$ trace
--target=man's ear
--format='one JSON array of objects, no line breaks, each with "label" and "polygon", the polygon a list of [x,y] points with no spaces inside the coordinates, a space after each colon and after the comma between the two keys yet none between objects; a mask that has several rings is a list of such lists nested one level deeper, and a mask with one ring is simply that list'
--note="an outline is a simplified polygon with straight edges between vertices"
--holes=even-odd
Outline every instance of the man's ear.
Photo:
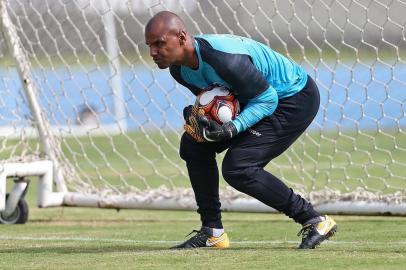
[{"label": "man's ear", "polygon": [[186,32],[182,30],[182,31],[179,32],[178,36],[180,44],[180,45],[184,45],[186,42]]}]

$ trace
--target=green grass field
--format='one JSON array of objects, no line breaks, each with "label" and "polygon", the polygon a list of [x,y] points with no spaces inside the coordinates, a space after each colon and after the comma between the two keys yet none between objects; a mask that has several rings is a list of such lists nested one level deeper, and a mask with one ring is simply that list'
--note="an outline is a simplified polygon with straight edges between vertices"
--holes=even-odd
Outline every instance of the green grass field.
[{"label": "green grass field", "polygon": [[[223,213],[223,221],[231,240],[231,248],[226,250],[205,249],[180,251],[167,250],[171,246],[183,240],[190,231],[201,227],[197,213],[180,211],[112,210],[69,208],[39,209],[35,207],[36,191],[35,179],[27,195],[31,212],[28,224],[0,226],[0,246],[1,258],[0,269],[285,269],[404,269],[406,264],[406,219],[402,217],[378,217],[334,216],[338,223],[338,232],[332,240],[311,251],[300,251],[295,249],[300,240],[296,235],[300,227],[281,214]],[[344,191],[359,186],[366,186],[388,192],[399,187],[404,188],[404,172],[406,161],[403,148],[399,148],[405,139],[405,133],[366,134],[333,134],[303,136],[285,155],[275,161],[266,168],[278,175],[315,189],[329,187]],[[181,174],[175,165],[185,168],[177,153],[179,136],[173,135],[135,133],[111,138],[98,138],[64,139],[63,144],[65,155],[75,166],[80,166],[82,174],[94,178],[93,182],[96,186],[104,184],[100,177],[119,187],[125,183],[142,188],[158,186],[166,181],[160,175],[170,178],[173,186],[189,186],[186,176]],[[0,158],[5,158],[30,148],[23,144],[15,148],[16,141],[3,142],[3,150]]]},{"label": "green grass field", "polygon": [[0,226],[0,237],[1,269],[386,269],[403,269],[406,262],[406,220],[401,217],[378,217],[334,216],[339,225],[337,234],[329,242],[323,243],[318,249],[305,251],[295,249],[300,239],[296,235],[300,227],[281,214],[270,214],[223,213],[224,224],[231,239],[231,248],[224,250],[205,249],[193,250],[167,250],[170,246],[183,240],[188,232],[199,227],[198,217],[194,212],[130,210],[123,211],[75,208],[38,209],[33,206],[28,224]]}]

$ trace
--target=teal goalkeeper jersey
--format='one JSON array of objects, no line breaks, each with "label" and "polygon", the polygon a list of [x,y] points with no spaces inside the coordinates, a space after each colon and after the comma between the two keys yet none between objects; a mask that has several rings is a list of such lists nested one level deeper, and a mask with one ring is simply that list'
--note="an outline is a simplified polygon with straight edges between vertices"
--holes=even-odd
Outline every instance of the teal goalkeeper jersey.
[{"label": "teal goalkeeper jersey", "polygon": [[170,65],[170,72],[176,81],[188,88],[196,95],[203,89],[214,83],[222,84],[230,88],[241,104],[243,109],[232,123],[236,126],[238,132],[242,132],[274,112],[278,104],[278,100],[295,94],[303,89],[307,81],[307,74],[298,64],[276,52],[267,46],[251,39],[233,35],[200,35],[195,37],[195,49],[199,62],[198,69],[192,69],[186,66]]}]

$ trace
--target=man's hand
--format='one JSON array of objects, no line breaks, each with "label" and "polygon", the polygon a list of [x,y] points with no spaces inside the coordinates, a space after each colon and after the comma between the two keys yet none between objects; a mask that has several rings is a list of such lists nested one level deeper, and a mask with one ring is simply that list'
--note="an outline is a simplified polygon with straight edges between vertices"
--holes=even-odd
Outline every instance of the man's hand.
[{"label": "man's hand", "polygon": [[237,130],[233,123],[232,122],[228,122],[223,124],[223,125],[218,124],[216,121],[210,119],[204,115],[200,116],[199,116],[197,120],[200,125],[204,127],[203,130],[203,138],[207,141],[223,141],[228,140],[235,136],[237,134]]},{"label": "man's hand", "polygon": [[185,107],[183,111],[183,116],[185,120],[186,124],[184,125],[184,129],[186,133],[192,137],[195,141],[200,142],[204,142],[206,141],[204,137],[203,136],[203,128],[202,124],[199,123],[197,119],[202,116],[204,116],[204,112],[202,109],[198,109],[198,107],[193,105],[188,105],[190,106]]}]

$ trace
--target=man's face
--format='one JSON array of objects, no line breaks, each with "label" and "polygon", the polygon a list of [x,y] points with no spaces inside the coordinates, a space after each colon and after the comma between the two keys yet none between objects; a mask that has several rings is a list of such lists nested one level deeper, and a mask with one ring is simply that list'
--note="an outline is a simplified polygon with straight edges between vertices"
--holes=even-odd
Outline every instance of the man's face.
[{"label": "man's face", "polygon": [[163,32],[156,28],[154,29],[148,29],[145,34],[145,38],[146,42],[150,49],[150,55],[161,70],[167,68],[172,64],[175,64],[181,58],[182,52],[182,44],[179,37],[179,33],[175,33],[170,31]]}]

